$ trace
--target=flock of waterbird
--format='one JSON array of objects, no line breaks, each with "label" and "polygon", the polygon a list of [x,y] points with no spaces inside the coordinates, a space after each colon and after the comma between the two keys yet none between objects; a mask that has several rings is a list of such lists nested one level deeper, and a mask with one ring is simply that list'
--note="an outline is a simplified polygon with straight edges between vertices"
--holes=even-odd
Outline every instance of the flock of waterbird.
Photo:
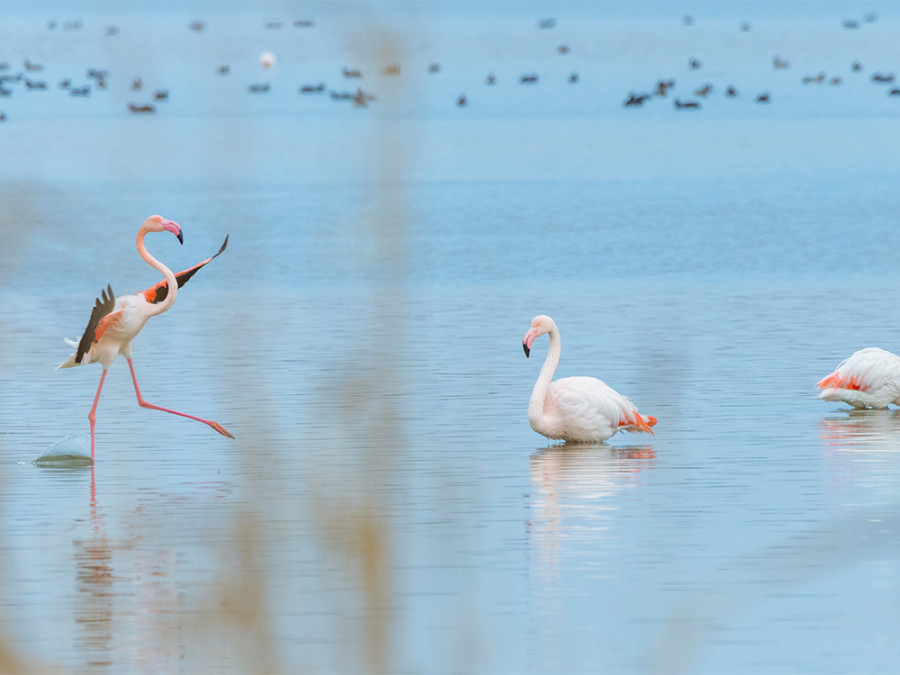
[{"label": "flock of waterbird", "polygon": [[[155,214],[139,227],[136,244],[139,255],[165,278],[144,292],[116,297],[109,284],[96,301],[80,341],[66,341],[77,350],[58,368],[100,363],[102,372],[89,414],[92,463],[95,456],[95,425],[97,405],[108,369],[120,354],[128,363],[139,406],[159,410],[204,423],[227,438],[235,437],[217,422],[149,403],[142,397],[131,356],[131,343],[149,319],[167,311],[173,306],[179,289],[201,269],[224,251],[228,242],[228,236],[217,253],[188,269],[176,274],[147,251],[144,241],[146,233],[170,232],[183,244],[183,233],[180,224]],[[561,353],[560,331],[551,317],[540,314],[534,318],[522,342],[526,357],[530,356],[534,342],[546,334],[549,338],[549,349],[528,403],[528,420],[533,429],[547,438],[575,443],[595,443],[605,441],[620,431],[653,433],[652,428],[658,423],[655,417],[641,414],[632,402],[599,379],[591,377],[570,377],[553,380]],[[900,356],[877,348],[866,348],[855,353],[819,382],[820,398],[830,401],[843,401],[855,407],[885,409],[891,404],[900,405]]]},{"label": "flock of waterbird", "polygon": [[[334,101],[352,101],[357,107],[367,107],[377,96],[363,88],[364,72],[358,67],[343,66],[341,70],[341,86],[329,86],[323,81],[299,84],[296,91],[303,96],[329,95]],[[0,61],[0,99],[14,95],[16,88],[31,92],[51,90],[51,83],[41,77],[43,64],[24,58],[21,69],[14,69],[9,61]],[[66,77],[56,84],[57,88],[71,96],[86,98],[94,91],[104,91],[110,87],[109,69],[93,67],[87,70],[85,76],[76,84],[74,77]],[[129,83],[131,91],[143,100],[129,102],[126,109],[131,113],[143,114],[156,112],[159,104],[169,99],[169,89],[145,89],[141,76],[134,76]],[[674,108],[681,110],[698,110],[718,88],[708,81],[695,87],[689,87],[684,94],[672,98]],[[658,80],[650,90],[641,93],[629,92],[623,103],[628,108],[640,107],[650,100],[666,98],[677,85],[672,77]],[[819,72],[802,76],[799,81],[806,85],[825,84],[836,86],[842,84],[844,76]],[[887,95],[900,97],[900,88],[894,87],[895,73],[876,71],[869,76],[873,84],[888,85]],[[311,19],[296,19],[292,21],[265,21],[264,29],[279,30],[288,25],[301,29],[311,29],[317,24]],[[866,24],[875,23],[879,17],[873,13],[867,13],[860,19],[843,19],[841,25],[848,30],[857,30]],[[403,73],[399,63],[388,63],[372,69],[384,77],[397,77]],[[273,89],[271,82],[263,80],[245,84],[247,92],[256,95],[265,94]],[[82,30],[82,21],[60,22],[52,19],[47,25],[48,30]],[[276,68],[277,56],[267,50],[259,56],[259,64],[264,72]],[[518,75],[515,80],[522,85],[537,85],[541,80],[540,73],[528,71]],[[791,62],[777,54],[772,57],[772,67],[776,70],[788,70]],[[691,55],[685,60],[691,72],[701,72],[704,66],[700,58]],[[556,18],[543,18],[536,23],[539,30],[553,30],[557,24]],[[753,93],[753,99],[761,105],[773,100],[769,90]],[[463,91],[451,99],[460,107],[468,106],[472,97]],[[198,33],[208,29],[204,21],[191,21],[187,29]],[[482,81],[485,86],[497,85],[498,77],[495,72],[487,72]],[[725,98],[737,98],[742,94],[731,84],[723,88]],[[864,72],[864,65],[856,59],[849,66],[848,75]],[[231,75],[231,66],[224,62],[214,70],[219,77]],[[554,49],[561,57],[572,52],[570,44],[560,43]],[[439,61],[427,64],[427,73],[436,75],[443,70]],[[573,69],[566,78],[573,86],[581,81],[579,73]],[[105,28],[105,36],[112,37],[119,34],[119,27],[112,25]],[[682,22],[687,28],[695,24],[693,16],[683,16]],[[751,31],[750,22],[744,21],[738,26],[741,32]],[[0,109],[0,122],[7,120],[7,114]],[[348,89],[347,82],[355,83]]]},{"label": "flock of waterbird", "polygon": [[[638,107],[650,100],[658,98],[665,98],[676,85],[675,79],[659,79],[651,90],[639,93],[629,92],[623,104],[626,107]],[[712,83],[705,82],[691,91],[694,98],[685,100],[679,97],[673,97],[674,108],[681,110],[699,110],[702,106],[702,100],[706,100],[716,89]],[[826,84],[830,86],[838,86],[844,83],[844,76],[839,74],[828,75],[824,70],[817,73],[804,75],[799,79],[803,85]],[[887,95],[900,97],[900,88],[894,87],[895,72],[876,71],[870,75],[871,82],[877,85],[888,85]],[[864,24],[875,23],[878,19],[877,14],[869,12],[860,19],[845,19],[840,22],[844,29],[857,30]],[[791,65],[788,60],[775,53],[772,57],[771,65],[774,70],[781,71],[790,69]],[[761,91],[752,95],[756,103],[767,104],[773,99],[770,91]],[[687,59],[687,65],[690,71],[701,71],[704,63],[694,55]],[[864,65],[858,60],[854,60],[848,67],[848,74],[856,75],[864,72]],[[724,97],[729,98],[736,98],[740,96],[740,92],[732,83],[724,87]],[[685,26],[694,26],[694,18],[688,15],[682,19]],[[749,32],[751,27],[749,22],[745,21],[740,24],[741,32]]]}]

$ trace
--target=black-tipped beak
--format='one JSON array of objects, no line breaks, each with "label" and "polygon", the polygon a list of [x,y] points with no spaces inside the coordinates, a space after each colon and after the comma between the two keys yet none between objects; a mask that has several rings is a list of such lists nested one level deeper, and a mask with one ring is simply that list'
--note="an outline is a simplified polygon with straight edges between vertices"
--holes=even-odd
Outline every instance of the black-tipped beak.
[{"label": "black-tipped beak", "polygon": [[526,356],[526,357],[530,357],[530,349],[527,344],[523,341],[523,349]]},{"label": "black-tipped beak", "polygon": [[176,235],[181,245],[182,244],[183,246],[183,234],[184,233],[180,232]]}]

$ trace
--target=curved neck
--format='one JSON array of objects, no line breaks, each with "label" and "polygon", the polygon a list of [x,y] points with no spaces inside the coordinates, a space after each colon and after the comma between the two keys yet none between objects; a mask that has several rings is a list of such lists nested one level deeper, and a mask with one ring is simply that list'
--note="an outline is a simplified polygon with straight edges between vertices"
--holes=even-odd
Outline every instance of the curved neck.
[{"label": "curved neck", "polygon": [[532,427],[543,419],[544,411],[544,404],[551,381],[559,362],[561,351],[561,340],[558,330],[554,327],[548,333],[550,345],[548,353],[542,366],[529,401],[528,416]]},{"label": "curved neck", "polygon": [[160,314],[168,310],[174,303],[176,298],[178,287],[177,281],[173,272],[148,252],[144,244],[144,238],[147,231],[143,226],[138,232],[136,244],[140,256],[150,265],[163,274],[168,286],[168,291],[164,301],[153,307],[152,315]]}]

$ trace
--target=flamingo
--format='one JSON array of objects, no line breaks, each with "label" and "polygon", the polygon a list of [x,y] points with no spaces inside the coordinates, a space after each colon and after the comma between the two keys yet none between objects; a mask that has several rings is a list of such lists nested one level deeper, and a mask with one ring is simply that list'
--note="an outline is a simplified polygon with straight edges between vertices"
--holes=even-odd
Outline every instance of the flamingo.
[{"label": "flamingo", "polygon": [[549,316],[539,315],[532,320],[530,328],[522,340],[526,358],[530,355],[532,344],[539,337],[549,334],[550,348],[530,398],[528,412],[530,425],[537,432],[551,439],[557,439],[569,442],[602,442],[621,430],[654,434],[651,428],[657,421],[655,417],[642,415],[630,400],[617,392],[600,380],[592,377],[568,377],[551,382],[559,361],[561,350],[560,334],[556,324]]},{"label": "flamingo", "polygon": [[870,347],[858,351],[839,364],[835,371],[818,382],[819,398],[829,401],[843,401],[858,409],[866,408],[887,409],[889,404],[900,405],[900,356],[879,348]]},{"label": "flamingo", "polygon": [[140,331],[149,318],[163,313],[173,306],[178,291],[196,272],[225,250],[228,240],[227,235],[220,249],[215,255],[176,275],[148,252],[143,242],[147,232],[172,232],[183,245],[183,234],[179,224],[155,214],[145,220],[138,232],[136,244],[140,256],[150,265],[163,274],[164,280],[139,294],[115,297],[109,284],[96,301],[87,326],[79,342],[65,340],[77,350],[57,368],[67,368],[97,362],[101,364],[103,370],[89,415],[91,442],[91,459],[93,464],[95,451],[95,423],[97,406],[108,368],[120,353],[126,358],[133,381],[138,403],[142,407],[156,409],[202,422],[228,438],[235,437],[218,423],[152,404],[144,399],[139,388],[131,356],[131,341]]},{"label": "flamingo", "polygon": [[260,65],[265,69],[270,69],[274,68],[277,62],[277,57],[271,52],[267,51],[260,54]]}]

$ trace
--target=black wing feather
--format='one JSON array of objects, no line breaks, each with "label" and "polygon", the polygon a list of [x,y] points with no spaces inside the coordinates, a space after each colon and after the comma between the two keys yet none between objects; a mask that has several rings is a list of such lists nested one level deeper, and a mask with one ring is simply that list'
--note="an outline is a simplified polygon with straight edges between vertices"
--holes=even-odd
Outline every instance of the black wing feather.
[{"label": "black wing feather", "polygon": [[98,325],[103,318],[112,312],[115,306],[115,297],[110,285],[101,292],[101,297],[96,299],[88,324],[78,345],[75,362],[80,364],[87,353],[93,344],[96,331]]},{"label": "black wing feather", "polygon": [[[194,266],[175,275],[176,281],[179,289],[192,278],[192,276],[204,266],[220,255],[226,249],[229,236],[228,234],[218,252],[206,260]],[[163,301],[167,297],[168,291],[168,285],[166,281],[162,281],[147,292],[154,291],[152,299],[148,296],[148,302],[155,304]]]}]

